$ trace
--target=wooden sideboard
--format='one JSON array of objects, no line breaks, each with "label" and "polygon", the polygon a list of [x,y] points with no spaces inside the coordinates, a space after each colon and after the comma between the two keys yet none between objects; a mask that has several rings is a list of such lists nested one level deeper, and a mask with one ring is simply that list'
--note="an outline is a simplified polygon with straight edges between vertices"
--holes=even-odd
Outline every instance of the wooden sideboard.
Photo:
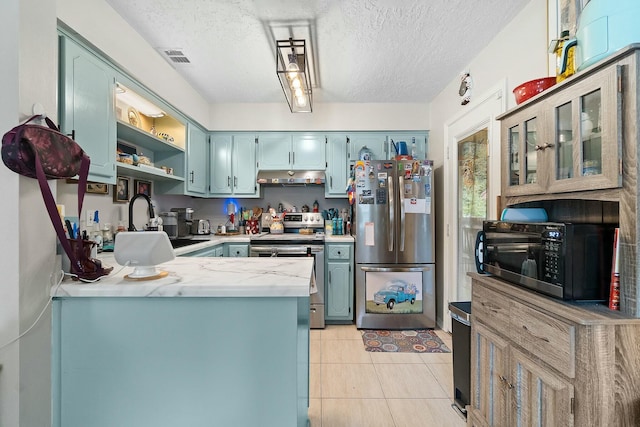
[{"label": "wooden sideboard", "polygon": [[640,319],[609,310],[605,305],[570,303],[553,299],[513,285],[495,277],[471,273],[472,281],[471,392],[471,403],[468,413],[468,425],[477,427],[496,426],[637,426],[640,422]]}]

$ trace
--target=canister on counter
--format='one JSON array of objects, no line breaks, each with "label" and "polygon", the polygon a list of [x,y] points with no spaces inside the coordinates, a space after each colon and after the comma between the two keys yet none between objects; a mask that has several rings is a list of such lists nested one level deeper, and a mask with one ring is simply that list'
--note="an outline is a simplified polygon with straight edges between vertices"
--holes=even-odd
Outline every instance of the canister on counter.
[{"label": "canister on counter", "polygon": [[325,234],[328,235],[332,235],[333,233],[332,221],[330,220],[325,220]]}]

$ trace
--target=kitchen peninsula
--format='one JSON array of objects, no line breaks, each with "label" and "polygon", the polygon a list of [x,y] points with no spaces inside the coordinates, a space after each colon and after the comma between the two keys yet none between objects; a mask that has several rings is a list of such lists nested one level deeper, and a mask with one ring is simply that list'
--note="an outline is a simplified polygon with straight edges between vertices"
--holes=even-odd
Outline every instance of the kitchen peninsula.
[{"label": "kitchen peninsula", "polygon": [[187,425],[195,427],[217,425],[252,426],[307,426],[309,359],[309,297],[313,265],[312,258],[179,258],[158,267],[169,273],[165,278],[147,281],[131,281],[124,277],[133,270],[127,267],[93,285],[65,282],[53,290],[53,360],[52,365],[53,426],[166,426]]}]

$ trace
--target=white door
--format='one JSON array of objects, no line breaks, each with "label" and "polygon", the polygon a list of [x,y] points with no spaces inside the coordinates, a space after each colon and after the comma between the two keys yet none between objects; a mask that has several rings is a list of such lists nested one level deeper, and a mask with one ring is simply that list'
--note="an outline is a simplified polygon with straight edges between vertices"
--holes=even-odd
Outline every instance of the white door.
[{"label": "white door", "polygon": [[444,207],[446,238],[444,254],[444,306],[443,329],[451,331],[451,318],[448,313],[448,304],[452,301],[467,301],[471,299],[470,280],[466,273],[475,270],[474,255],[475,235],[485,218],[495,218],[499,215],[497,199],[500,193],[500,124],[495,118],[506,110],[505,88],[507,83],[503,81],[497,85],[484,96],[475,98],[473,102],[467,105],[467,109],[445,124],[444,130],[446,149],[444,185],[445,194],[456,194],[456,197],[446,198]]}]

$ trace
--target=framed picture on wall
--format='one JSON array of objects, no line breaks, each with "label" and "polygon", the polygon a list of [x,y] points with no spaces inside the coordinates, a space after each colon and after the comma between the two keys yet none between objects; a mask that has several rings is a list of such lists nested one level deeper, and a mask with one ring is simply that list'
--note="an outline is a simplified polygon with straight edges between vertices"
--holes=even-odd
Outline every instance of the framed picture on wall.
[{"label": "framed picture on wall", "polygon": [[128,202],[130,197],[129,190],[129,185],[130,179],[125,177],[117,177],[116,185],[114,185],[114,193],[113,198],[114,202],[124,203]]},{"label": "framed picture on wall", "polygon": [[149,181],[139,180],[135,180],[134,182],[135,186],[136,194],[144,194],[148,196],[149,197],[151,197],[152,183]]},{"label": "framed picture on wall", "polygon": [[87,183],[86,188],[86,192],[88,193],[103,194],[107,195],[109,192],[109,186],[108,184],[98,183]]}]

